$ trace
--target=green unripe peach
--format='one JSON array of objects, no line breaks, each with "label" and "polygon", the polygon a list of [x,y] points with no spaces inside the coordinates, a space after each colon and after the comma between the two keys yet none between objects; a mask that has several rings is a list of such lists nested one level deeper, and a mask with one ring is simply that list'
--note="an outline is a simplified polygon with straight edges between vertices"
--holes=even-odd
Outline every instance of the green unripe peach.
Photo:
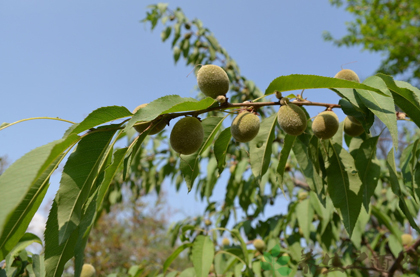
[{"label": "green unripe peach", "polygon": [[339,127],[339,120],[337,116],[334,112],[330,111],[324,111],[317,115],[314,120],[312,124],[312,129],[314,133],[315,136],[322,139],[328,139],[333,137],[337,131]]},{"label": "green unripe peach", "polygon": [[260,252],[262,253],[265,248],[265,246],[266,246],[264,241],[260,239],[255,239],[253,242],[254,247]]},{"label": "green unripe peach", "polygon": [[347,116],[344,121],[344,132],[348,135],[352,137],[355,137],[360,135],[364,132],[364,128],[363,127],[357,119],[352,116]]},{"label": "green unripe peach", "polygon": [[203,65],[197,73],[197,79],[198,85],[200,89],[205,95],[215,99],[220,95],[224,95],[228,92],[229,88],[229,80],[228,76],[224,70],[220,67],[216,65]]},{"label": "green unripe peach", "polygon": [[324,267],[320,270],[320,274],[324,275],[328,274],[328,269]]},{"label": "green unripe peach", "polygon": [[205,223],[206,226],[210,226],[212,224],[211,220],[207,219],[206,219],[204,223]]},{"label": "green unripe peach", "polygon": [[241,142],[248,142],[255,138],[258,133],[260,126],[260,121],[258,116],[250,112],[245,111],[240,113],[239,113],[233,121],[231,127],[231,132],[232,136],[236,141]]},{"label": "green unripe peach", "polygon": [[178,121],[174,126],[171,133],[170,138],[170,143],[173,150],[181,154],[188,155],[194,153],[199,150],[203,142],[204,136],[204,131],[201,122],[197,118],[193,117],[185,117]]},{"label": "green unripe peach", "polygon": [[84,264],[82,267],[81,275],[79,276],[84,277],[92,277],[96,275],[96,271],[94,267],[90,264]]},{"label": "green unripe peach", "polygon": [[304,200],[308,197],[308,193],[303,191],[304,192],[299,192],[298,195],[298,199],[302,201],[303,200]]},{"label": "green unripe peach", "polygon": [[284,98],[282,96],[282,93],[281,92],[276,90],[275,93],[276,98],[280,100],[280,99]]},{"label": "green unripe peach", "polygon": [[224,246],[229,246],[230,244],[230,240],[227,238],[223,238],[222,243]]},{"label": "green unripe peach", "polygon": [[298,106],[294,104],[290,103],[285,105],[281,106],[278,112],[278,121],[280,126],[286,133],[290,135],[297,136],[301,134],[305,131],[307,124],[307,120],[305,112]]},{"label": "green unripe peach", "polygon": [[413,239],[413,237],[409,234],[404,234],[401,236],[402,242],[402,244],[405,246],[410,245],[412,243]]},{"label": "green unripe peach", "polygon": [[340,71],[333,77],[335,78],[342,79],[346,80],[353,81],[360,83],[360,80],[357,74],[353,71],[349,69],[344,69]]},{"label": "green unripe peach", "polygon": [[[167,121],[163,119],[164,120],[157,121],[154,123],[152,123],[157,125],[153,126],[152,126],[148,134],[149,135],[153,135],[158,133],[163,130],[166,126],[167,125]],[[150,126],[151,122],[139,122],[133,125],[133,126],[137,132],[142,133]],[[147,106],[147,103],[145,104],[140,105],[133,110],[133,114],[135,114],[138,110]]]}]

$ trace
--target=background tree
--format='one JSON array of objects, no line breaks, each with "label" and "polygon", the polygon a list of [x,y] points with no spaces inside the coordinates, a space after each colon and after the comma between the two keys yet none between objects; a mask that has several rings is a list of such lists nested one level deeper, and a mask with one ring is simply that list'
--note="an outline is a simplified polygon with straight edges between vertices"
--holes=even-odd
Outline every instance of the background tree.
[{"label": "background tree", "polygon": [[347,11],[351,13],[354,17],[354,21],[348,23],[348,35],[336,40],[329,32],[324,33],[324,37],[327,41],[331,41],[338,46],[361,46],[366,50],[380,53],[385,57],[377,71],[387,74],[401,77],[413,83],[418,86],[420,79],[420,19],[419,14],[420,6],[420,2],[407,0],[400,1],[394,0],[379,1],[373,0],[329,0],[333,5],[338,7],[345,5]]}]

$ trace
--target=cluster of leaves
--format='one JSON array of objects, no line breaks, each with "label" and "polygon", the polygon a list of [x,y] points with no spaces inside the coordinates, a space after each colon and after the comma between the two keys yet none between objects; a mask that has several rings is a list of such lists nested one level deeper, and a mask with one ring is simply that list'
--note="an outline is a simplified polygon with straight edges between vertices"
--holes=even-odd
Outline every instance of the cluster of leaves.
[{"label": "cluster of leaves", "polygon": [[[188,218],[174,225],[170,233],[173,247],[178,242],[182,243],[162,264],[163,275],[177,256],[187,248],[193,265],[181,273],[174,269],[168,276],[207,276],[214,263],[213,274],[228,276],[265,276],[271,272],[261,267],[262,255],[247,247],[247,242],[259,237],[266,241],[268,252],[287,253],[290,257],[286,264],[292,275],[306,270],[315,275],[320,274],[319,267],[308,267],[301,263],[303,251],[310,247],[316,253],[305,255],[305,261],[317,261],[322,254],[322,266],[328,269],[339,268],[351,276],[366,276],[370,271],[394,273],[397,269],[409,273],[419,273],[415,258],[404,264],[399,257],[408,254],[417,258],[415,250],[419,243],[407,248],[403,247],[401,237],[407,224],[420,232],[414,218],[419,210],[419,140],[414,140],[408,131],[408,141],[399,140],[395,104],[416,124],[420,127],[420,91],[406,82],[397,81],[382,73],[367,79],[362,83],[311,75],[282,76],[273,80],[263,95],[268,96],[277,91],[283,92],[306,89],[323,88],[331,89],[342,97],[339,103],[344,112],[357,118],[364,126],[366,133],[354,139],[343,134],[342,123],[334,138],[322,141],[312,134],[310,115],[306,131],[298,137],[287,135],[278,127],[276,113],[266,108],[258,109],[263,118],[258,136],[248,144],[240,145],[232,140],[229,127],[224,129],[222,122],[228,117],[220,113],[224,108],[211,98],[199,100],[172,95],[159,98],[133,114],[124,107],[102,107],[89,114],[82,122],[72,125],[61,139],[31,151],[8,168],[0,178],[0,193],[4,200],[0,204],[0,259],[15,260],[17,248],[25,239],[27,226],[38,208],[49,186],[49,177],[66,155],[74,148],[64,166],[59,190],[50,211],[45,233],[45,253],[41,255],[47,276],[61,276],[66,262],[75,257],[75,275],[79,276],[83,263],[85,247],[91,230],[102,211],[121,201],[121,192],[126,186],[138,197],[154,191],[160,192],[161,183],[167,178],[175,182],[177,189],[185,182],[189,190],[195,189],[202,201],[208,202],[203,218],[214,218],[215,229],[200,218],[194,219]],[[198,20],[189,22],[180,9],[172,12],[163,4],[153,5],[145,20],[155,27],[160,20],[165,24],[173,18],[173,26],[166,26],[162,37],[167,40],[174,31],[172,46],[181,48],[187,64],[220,61],[233,83],[230,100],[257,99],[262,96],[252,82],[239,75],[239,69],[223,48],[208,39],[211,34]],[[133,125],[139,121],[150,121],[167,114],[173,118],[186,113],[207,115],[202,121],[205,141],[197,153],[179,158],[167,143],[166,131],[157,135],[151,143],[147,137],[148,130],[132,139]],[[392,144],[385,157],[377,159],[376,152],[381,137],[370,135],[369,130],[374,122],[374,115],[388,128]],[[274,204],[284,193],[291,199],[287,213],[262,219],[268,204]],[[220,174],[229,166],[225,198],[222,203],[210,201]],[[374,260],[386,254],[390,254],[394,265],[387,270],[369,260],[356,259],[361,250]],[[129,275],[134,276],[155,276],[159,273],[138,265]],[[229,232],[233,242],[228,246],[219,246],[220,235]],[[184,41],[192,39],[194,34],[200,42],[208,42],[206,49]],[[297,199],[297,187],[309,191],[308,199]],[[198,31],[181,39],[181,25],[190,33],[194,25]],[[326,256],[340,256],[342,261],[330,265]],[[116,142],[128,138],[128,147],[116,148]],[[401,143],[408,143],[401,154],[395,151]],[[225,229],[230,221],[234,226],[232,230]],[[1,124],[3,129],[11,124]],[[12,271],[3,271],[9,276]]]},{"label": "cluster of leaves", "polygon": [[368,0],[329,0],[333,5],[340,6],[346,3],[346,10],[352,14],[355,18],[353,22],[348,22],[348,34],[340,39],[334,39],[329,32],[324,33],[324,38],[329,41],[333,41],[335,45],[342,46],[349,46],[362,45],[364,49],[375,52],[383,53],[385,57],[377,71],[391,75],[403,75],[408,81],[419,84],[420,78],[420,64],[419,60],[420,50],[420,42],[418,38],[420,37],[420,17],[418,12],[420,9],[420,2],[407,0],[388,0],[384,1]]}]

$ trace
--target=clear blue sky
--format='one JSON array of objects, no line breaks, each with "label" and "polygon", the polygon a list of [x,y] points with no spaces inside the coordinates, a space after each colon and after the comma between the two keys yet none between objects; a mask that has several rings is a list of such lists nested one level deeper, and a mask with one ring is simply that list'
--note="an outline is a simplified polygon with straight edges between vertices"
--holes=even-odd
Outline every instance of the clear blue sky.
[{"label": "clear blue sky", "polygon": [[[145,17],[148,3],[141,1],[26,1],[0,1],[0,122],[12,122],[25,118],[43,116],[57,117],[79,122],[92,111],[103,106],[120,105],[132,110],[137,106],[168,94],[178,94],[184,97],[195,97],[195,76],[185,77],[192,70],[181,61],[175,67],[169,42],[161,43],[159,27],[151,33],[150,27],[138,22]],[[339,38],[346,33],[345,22],[352,20],[351,15],[343,10],[332,7],[327,0],[269,1],[192,1],[171,1],[169,7],[173,9],[180,5],[188,18],[198,17],[214,34],[221,44],[237,62],[244,76],[254,81],[263,92],[274,78],[295,73],[334,76],[346,62],[358,61],[345,67],[355,70],[362,80],[371,75],[379,65],[381,57],[357,48],[338,48],[322,40],[322,31],[327,30]],[[0,131],[0,156],[7,155],[9,162],[14,161],[30,150],[61,137],[70,124],[54,121],[41,120],[25,122]],[[171,206],[188,214],[202,211],[203,204],[195,203],[193,194],[187,195],[185,190],[175,196],[171,187],[167,185]],[[332,92],[325,89],[304,92],[309,101],[338,102],[338,97]],[[52,199],[58,187],[59,174],[56,175],[47,197]],[[314,116],[323,109],[308,109]]]}]

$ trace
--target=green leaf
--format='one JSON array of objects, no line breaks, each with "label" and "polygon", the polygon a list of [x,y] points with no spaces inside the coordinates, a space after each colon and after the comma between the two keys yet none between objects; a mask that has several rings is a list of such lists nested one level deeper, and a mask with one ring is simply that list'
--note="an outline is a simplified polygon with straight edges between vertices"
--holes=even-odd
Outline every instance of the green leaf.
[{"label": "green leaf", "polygon": [[32,267],[35,277],[45,277],[46,275],[45,268],[44,255],[39,255],[35,254],[33,255],[32,256],[32,261],[33,259]]},{"label": "green leaf", "polygon": [[58,220],[60,232],[60,245],[67,239],[80,223],[82,212],[82,207],[89,195],[92,185],[99,174],[99,170],[104,154],[114,135],[117,130],[113,130],[100,132],[94,132],[84,137],[79,143],[75,151],[70,155],[66,164],[64,167],[59,189],[56,196],[56,200],[58,205]]},{"label": "green leaf", "polygon": [[202,145],[199,150],[195,153],[190,155],[182,155],[180,167],[182,174],[183,174],[188,187],[188,191],[191,191],[195,178],[199,175],[199,160],[201,155],[213,142],[213,140],[219,129],[222,125],[222,123],[225,117],[207,117],[202,121],[202,125],[204,129],[204,141]]},{"label": "green leaf", "polygon": [[351,240],[355,245],[358,249],[360,249],[363,235],[365,234],[366,230],[366,224],[369,222],[370,216],[364,209],[361,209],[357,222],[352,235]]},{"label": "green leaf", "polygon": [[364,89],[374,91],[379,94],[385,95],[382,91],[378,89],[364,84],[335,78],[312,75],[307,75],[294,74],[286,76],[281,76],[273,80],[265,91],[265,95],[273,94],[276,90],[282,92],[287,91],[307,89],[326,88],[343,88]]},{"label": "green leaf", "polygon": [[207,236],[199,235],[195,240],[193,245],[192,252],[192,260],[197,277],[198,276],[208,276],[210,269],[212,262],[213,264],[214,252],[214,246],[212,240]]},{"label": "green leaf", "polygon": [[392,221],[390,217],[384,213],[377,207],[373,205],[371,207],[371,211],[372,215],[376,217],[380,223],[384,224],[388,230],[400,240],[401,240],[401,236],[403,233],[400,229],[400,227],[393,221]]},{"label": "green leaf", "polygon": [[106,193],[116,173],[120,167],[123,161],[123,160],[128,148],[120,148],[122,149],[118,149],[114,152],[112,164],[108,167],[106,168],[105,172],[105,176],[103,181],[100,186],[98,198],[97,203],[97,209],[99,210],[101,207]]},{"label": "green leaf", "polygon": [[64,269],[65,264],[74,256],[74,251],[78,236],[78,231],[77,229],[73,231],[68,239],[61,244],[59,242],[59,234],[57,206],[57,202],[54,200],[47,222],[44,236],[45,240],[45,269],[48,277],[61,277]]},{"label": "green leaf", "polygon": [[32,218],[38,209],[44,197],[49,185],[48,180],[64,156],[64,152],[77,142],[80,138],[76,135],[72,135],[65,139],[61,139],[35,149],[26,154],[10,166],[0,177],[0,195],[2,195],[2,201],[0,201],[0,259],[3,259],[7,254],[16,244],[25,232]]},{"label": "green leaf", "polygon": [[169,37],[171,33],[172,29],[170,26],[168,26],[165,28],[166,29],[162,31],[161,36],[163,42],[167,40]]},{"label": "green leaf", "polygon": [[376,136],[368,139],[362,143],[360,147],[357,152],[357,155],[355,159],[355,163],[358,174],[362,182],[363,200],[363,204],[367,212],[369,212],[369,207],[371,196],[373,195],[378,183],[380,173],[381,169],[377,162],[375,162],[376,152],[376,147],[379,137],[380,136]]},{"label": "green leaf", "polygon": [[418,154],[417,152],[420,142],[419,138],[413,143],[411,144],[403,150],[403,151],[400,158],[400,166],[404,184],[408,189],[411,195],[415,196],[415,176],[414,172],[418,158]]},{"label": "green leaf", "polygon": [[181,53],[181,49],[178,47],[174,47],[173,54],[174,59],[175,63],[176,64],[180,57]]},{"label": "green leaf", "polygon": [[80,123],[76,124],[75,128],[70,131],[67,135],[74,134],[78,134],[82,132],[90,129],[99,125],[112,121],[132,116],[132,114],[127,108],[120,106],[110,106],[106,107],[102,107],[93,111]]},{"label": "green leaf", "polygon": [[293,136],[286,134],[281,152],[280,151],[279,162],[277,169],[277,173],[279,174],[278,179],[279,177],[278,182],[279,186],[283,193],[284,193],[283,184],[283,179],[285,167],[288,160],[289,155],[292,148],[296,139],[296,136]]},{"label": "green leaf", "polygon": [[259,131],[256,137],[249,143],[250,149],[250,158],[251,168],[254,175],[259,180],[267,171],[270,164],[272,151],[272,145],[274,138],[274,133],[277,122],[277,114],[275,113],[269,117],[262,120]]},{"label": "green leaf", "polygon": [[318,194],[322,191],[323,187],[323,181],[321,176],[321,172],[318,170],[319,166],[319,163],[318,159],[314,159],[311,157],[319,157],[312,152],[319,147],[307,147],[311,144],[315,143],[319,141],[315,136],[313,141],[311,135],[307,134],[303,134],[298,136],[293,145],[293,151],[294,153],[300,168],[307,181],[312,191],[313,190]]},{"label": "green leaf", "polygon": [[75,263],[75,277],[79,277],[82,270],[82,267],[84,263],[84,253],[90,231],[93,226],[94,219],[96,214],[97,199],[98,193],[98,188],[91,197],[86,201],[80,225],[78,227],[78,237],[74,251]]},{"label": "green leaf", "polygon": [[189,39],[183,39],[180,44],[180,47],[182,51],[182,53],[185,59],[186,57],[187,59],[189,52],[190,47],[190,43]]},{"label": "green leaf", "polygon": [[398,81],[394,81],[392,77],[384,74],[377,74],[378,77],[382,78],[391,92],[394,99],[395,104],[405,112],[416,125],[420,127],[420,93],[417,92],[417,90],[412,89],[412,86],[404,82]]},{"label": "green leaf", "polygon": [[229,144],[231,140],[231,134],[230,127],[224,129],[219,135],[214,144],[214,154],[217,160],[217,163],[219,174],[221,174],[225,167],[226,163],[226,155]]},{"label": "green leaf", "polygon": [[186,98],[189,100],[173,106],[173,107],[169,109],[164,111],[163,113],[173,113],[187,111],[196,111],[206,109],[212,106],[213,106],[213,104],[217,103],[217,101],[209,97],[206,98],[199,101]]},{"label": "green leaf", "polygon": [[309,243],[310,239],[310,233],[314,211],[311,206],[310,203],[309,199],[305,199],[297,204],[296,209],[296,213],[300,216],[297,216],[297,219],[302,231],[305,238]]},{"label": "green leaf", "polygon": [[395,195],[396,195],[400,198],[399,205],[400,207],[412,227],[419,232],[420,232],[420,228],[419,227],[416,223],[414,219],[407,206],[405,197],[401,190],[400,185],[399,179],[395,162],[394,148],[391,148],[391,149],[388,154],[386,160],[386,165],[390,176],[389,178],[391,186],[391,188]]},{"label": "green leaf", "polygon": [[232,230],[231,231],[231,235],[235,237],[240,243],[241,251],[242,249],[242,254],[244,258],[245,265],[248,269],[250,262],[249,264],[249,259],[248,252],[246,244],[243,239],[238,230],[234,229]]},{"label": "green leaf", "polygon": [[370,91],[361,89],[357,89],[357,92],[363,102],[388,128],[393,140],[394,147],[397,148],[398,146],[398,138],[397,121],[395,108],[394,103],[391,96],[392,96],[391,92],[387,88],[385,82],[380,78],[376,76],[373,76],[366,79],[363,83],[379,89],[387,96],[377,94]]},{"label": "green leaf", "polygon": [[197,277],[196,272],[194,268],[188,268],[184,270],[181,273],[178,277]]},{"label": "green leaf", "polygon": [[186,249],[194,245],[192,244],[194,243],[187,243],[180,245],[165,261],[163,265],[163,273],[166,273],[167,270],[171,264],[178,256],[178,255]]},{"label": "green leaf", "polygon": [[351,236],[361,209],[362,201],[362,197],[361,188],[362,184],[356,170],[353,157],[339,145],[328,142],[328,156],[329,164],[327,168],[327,175],[328,191],[334,205],[334,206],[341,214],[345,228],[351,238]]},{"label": "green leaf", "polygon": [[139,121],[146,121],[144,122],[152,121],[160,115],[165,113],[173,107],[180,103],[187,102],[191,102],[198,101],[194,99],[190,98],[183,98],[178,95],[168,95],[157,99],[153,101],[143,108],[139,109],[132,117],[127,123],[124,132],[125,132],[133,127],[133,125]]},{"label": "green leaf", "polygon": [[219,44],[217,40],[214,36],[210,35],[209,35],[205,36],[205,37],[213,48],[216,50],[220,49],[219,48]]}]

